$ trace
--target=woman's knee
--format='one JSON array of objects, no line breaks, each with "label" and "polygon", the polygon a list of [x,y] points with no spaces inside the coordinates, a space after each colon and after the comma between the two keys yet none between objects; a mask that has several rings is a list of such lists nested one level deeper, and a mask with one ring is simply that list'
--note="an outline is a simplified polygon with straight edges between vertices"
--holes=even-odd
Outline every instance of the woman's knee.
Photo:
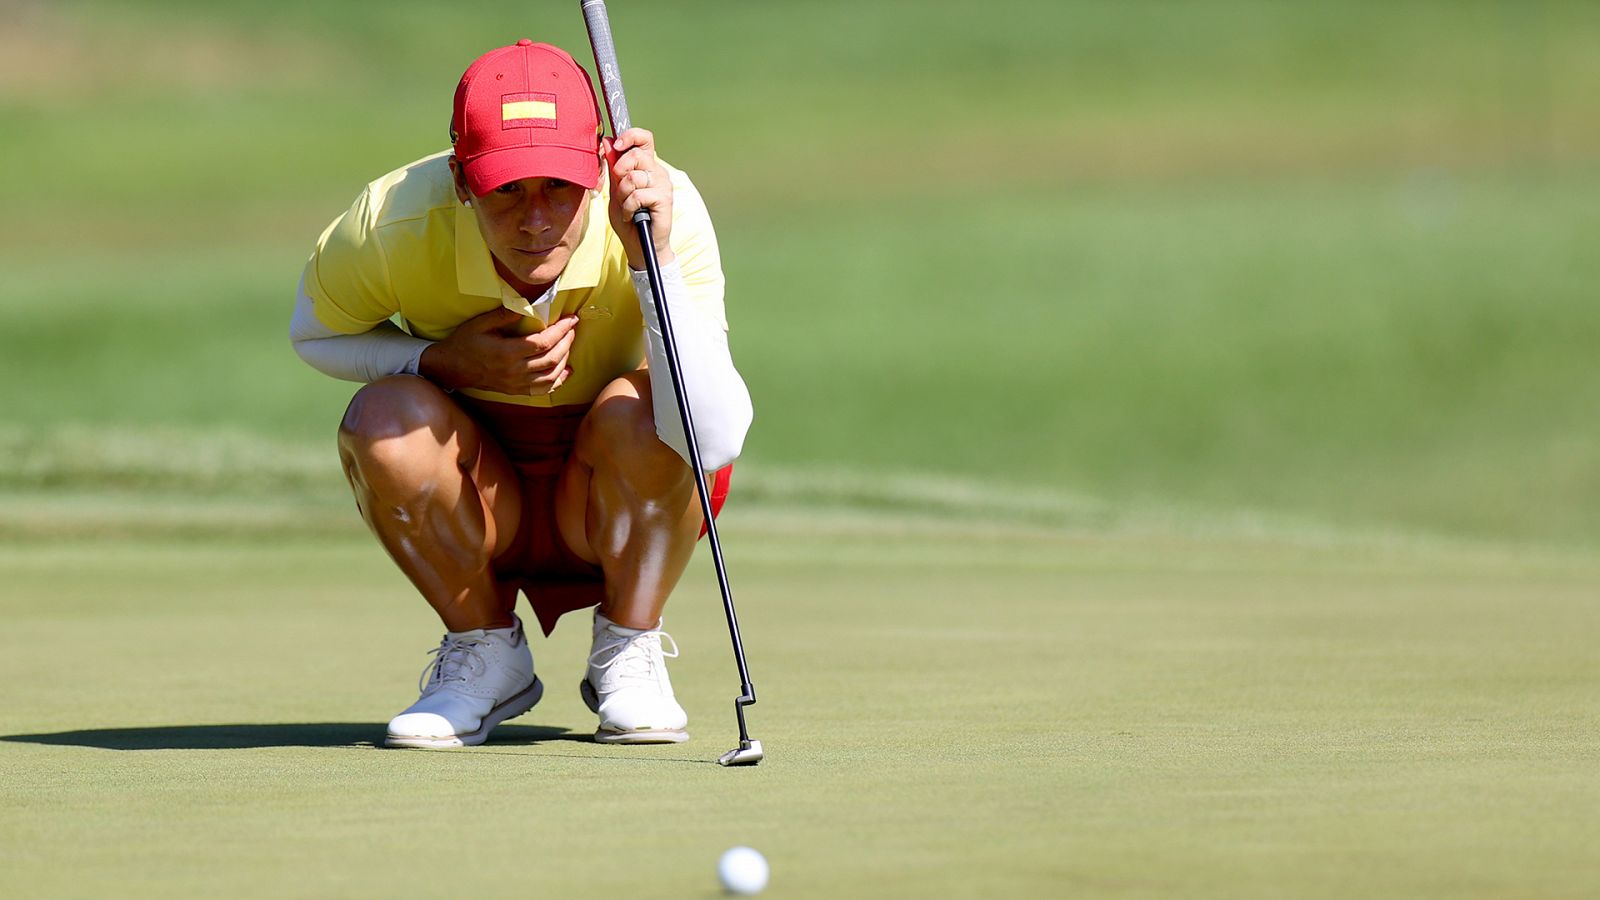
[{"label": "woman's knee", "polygon": [[447,419],[452,404],[436,386],[424,379],[413,376],[397,375],[374,381],[360,388],[351,399],[339,427],[341,442],[348,438],[371,441],[400,436]]},{"label": "woman's knee", "polygon": [[648,372],[638,371],[629,373],[611,382],[597,398],[580,429],[578,450],[580,457],[595,467],[607,466],[640,483],[666,487],[690,480],[689,467],[673,449],[660,441],[657,435]]},{"label": "woman's knee", "polygon": [[445,435],[452,430],[452,418],[459,413],[445,394],[436,386],[422,378],[402,375],[389,377],[364,385],[353,397],[339,426],[338,443],[346,467],[396,453],[415,453],[419,448],[407,446],[419,442],[443,447],[446,442]]}]

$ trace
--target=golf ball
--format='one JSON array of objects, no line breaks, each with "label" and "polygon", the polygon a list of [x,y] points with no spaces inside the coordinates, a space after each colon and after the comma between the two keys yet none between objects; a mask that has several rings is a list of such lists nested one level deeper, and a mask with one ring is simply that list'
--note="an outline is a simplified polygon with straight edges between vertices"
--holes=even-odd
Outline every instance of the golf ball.
[{"label": "golf ball", "polygon": [[769,865],[761,853],[749,847],[740,846],[729,849],[721,856],[718,866],[719,879],[727,892],[742,895],[753,895],[762,891],[767,884],[769,876]]}]

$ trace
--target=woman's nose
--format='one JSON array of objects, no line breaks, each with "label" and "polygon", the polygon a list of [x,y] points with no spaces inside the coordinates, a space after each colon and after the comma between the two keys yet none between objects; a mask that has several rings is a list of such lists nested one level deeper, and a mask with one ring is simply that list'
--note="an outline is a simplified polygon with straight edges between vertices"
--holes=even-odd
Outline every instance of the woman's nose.
[{"label": "woman's nose", "polygon": [[527,207],[522,218],[522,228],[531,233],[538,233],[550,227],[551,220],[550,211],[546,205],[538,202],[530,202]]}]

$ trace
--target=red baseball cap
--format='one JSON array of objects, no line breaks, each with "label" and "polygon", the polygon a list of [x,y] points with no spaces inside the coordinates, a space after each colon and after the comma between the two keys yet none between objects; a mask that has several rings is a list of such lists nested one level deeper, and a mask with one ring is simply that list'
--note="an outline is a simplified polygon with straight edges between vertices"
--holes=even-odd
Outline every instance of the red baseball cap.
[{"label": "red baseball cap", "polygon": [[598,106],[590,76],[565,50],[523,38],[514,45],[494,49],[476,59],[463,74],[455,93],[450,133],[455,156],[464,169],[469,190],[481,196],[508,182],[535,177],[561,178],[592,190],[599,185],[599,129]]}]

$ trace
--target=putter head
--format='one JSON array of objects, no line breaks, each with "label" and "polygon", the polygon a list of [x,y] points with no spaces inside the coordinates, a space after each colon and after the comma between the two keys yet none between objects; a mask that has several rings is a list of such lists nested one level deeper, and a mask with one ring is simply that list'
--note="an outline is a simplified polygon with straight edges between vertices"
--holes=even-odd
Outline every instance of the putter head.
[{"label": "putter head", "polygon": [[718,759],[718,763],[723,766],[735,766],[756,765],[763,759],[764,755],[762,745],[759,740],[746,740],[740,742],[740,746],[724,754]]}]

